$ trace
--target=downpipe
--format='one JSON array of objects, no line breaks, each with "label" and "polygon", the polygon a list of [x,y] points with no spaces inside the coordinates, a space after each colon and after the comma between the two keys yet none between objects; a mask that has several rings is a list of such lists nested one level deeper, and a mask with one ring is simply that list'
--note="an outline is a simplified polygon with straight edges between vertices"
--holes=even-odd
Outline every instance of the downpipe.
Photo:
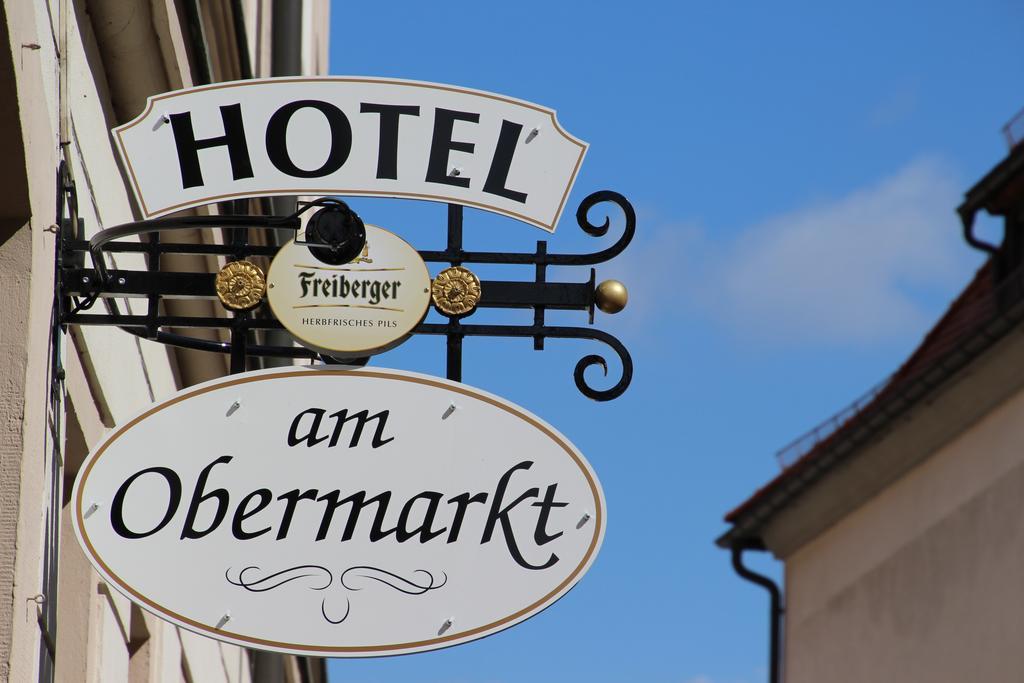
[{"label": "downpipe", "polygon": [[732,565],[736,573],[742,578],[763,588],[769,592],[770,598],[770,610],[769,615],[770,629],[769,652],[769,683],[780,683],[781,677],[780,651],[781,643],[781,629],[784,612],[781,590],[772,579],[751,570],[743,564],[743,553],[747,550],[764,550],[759,544],[738,544],[731,546],[731,553]]}]

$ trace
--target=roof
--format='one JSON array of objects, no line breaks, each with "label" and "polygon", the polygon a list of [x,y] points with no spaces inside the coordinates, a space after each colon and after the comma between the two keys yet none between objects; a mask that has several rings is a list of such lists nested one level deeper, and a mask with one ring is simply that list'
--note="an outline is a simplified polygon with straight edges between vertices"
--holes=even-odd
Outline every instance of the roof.
[{"label": "roof", "polygon": [[877,389],[872,390],[873,396],[868,402],[843,420],[831,433],[817,441],[813,447],[784,469],[777,477],[760,489],[748,500],[726,515],[725,520],[732,523],[753,507],[763,498],[807,467],[822,453],[841,440],[881,404],[885,402],[902,387],[933,365],[938,359],[955,347],[958,340],[990,317],[995,308],[990,263],[986,263],[977,273],[972,281],[950,306],[946,312],[911,355],[894,374]]},{"label": "roof", "polygon": [[761,532],[768,521],[840,463],[862,451],[862,447],[886,431],[894,419],[932,393],[1011,330],[1024,321],[1024,244],[1008,232],[1002,248],[979,241],[973,234],[974,214],[981,209],[1000,216],[1017,211],[1024,200],[1024,144],[1018,145],[965,195],[965,202],[957,209],[963,222],[965,241],[991,256],[905,362],[887,380],[852,405],[796,441],[784,451],[795,458],[792,463],[782,462],[784,470],[724,518],[734,526],[717,540],[724,547],[761,541]]},{"label": "roof", "polygon": [[890,378],[854,411],[844,411],[832,431],[819,434],[811,447],[778,475],[724,518],[734,526],[717,541],[722,547],[758,540],[765,523],[844,459],[855,456],[860,447],[885,431],[893,419],[924,398],[1024,320],[1024,269],[1019,269],[997,287],[995,283],[993,263],[988,260],[910,356]]}]

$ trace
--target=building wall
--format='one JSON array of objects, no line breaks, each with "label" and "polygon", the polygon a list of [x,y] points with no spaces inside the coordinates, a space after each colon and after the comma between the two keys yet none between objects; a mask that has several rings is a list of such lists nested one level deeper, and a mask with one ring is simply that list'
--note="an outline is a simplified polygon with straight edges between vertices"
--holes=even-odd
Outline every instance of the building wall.
[{"label": "building wall", "polygon": [[[111,143],[109,129],[139,113],[147,95],[194,84],[196,56],[190,52],[183,2],[171,0],[15,0],[0,8],[0,171],[0,621],[0,681],[227,683],[323,680],[323,664],[296,657],[261,656],[262,670],[254,670],[252,653],[177,628],[137,608],[102,582],[79,549],[66,513],[72,481],[89,448],[109,428],[150,403],[192,383],[227,372],[226,360],[218,355],[173,350],[118,330],[99,327],[72,328],[57,343],[65,380],[51,385],[51,332],[58,166],[63,158],[71,168],[86,235],[139,217]],[[224,80],[241,77],[229,0],[200,2],[214,78]],[[251,60],[258,75],[269,75],[270,0],[243,2]],[[321,20],[308,22],[303,39],[312,73],[326,68],[327,0],[306,0],[307,13]],[[61,108],[59,53],[66,19],[67,107]],[[119,254],[107,263],[118,268],[144,268],[144,256]],[[144,314],[144,301],[117,300],[120,309]],[[213,271],[219,264],[211,259],[174,264]],[[181,238],[217,242],[223,235],[196,231]],[[217,311],[210,301],[184,305]],[[56,586],[48,583],[56,565]]]},{"label": "building wall", "polygon": [[[45,16],[41,18],[32,3],[5,3],[2,87],[6,113],[0,148],[11,157],[4,174],[17,194],[5,199],[3,228],[0,237],[0,282],[4,293],[0,298],[0,498],[4,504],[0,510],[0,680],[34,681],[40,643],[36,622],[37,595],[41,594],[43,511],[39,501],[46,500],[50,461],[45,447],[46,345],[49,307],[45,273],[53,271],[44,252],[53,245],[53,236],[45,231],[53,221],[54,174],[57,162],[56,119],[51,115],[56,74],[50,66],[54,48]],[[44,353],[32,353],[41,342]]]},{"label": "building wall", "polygon": [[[991,396],[996,387],[1011,382],[1017,388],[984,415],[921,462],[823,532],[784,557],[786,572],[786,624],[785,679],[787,683],[889,681],[925,681],[929,683],[1018,680],[1024,668],[1024,593],[1024,517],[1019,513],[1024,495],[1024,397],[1020,376],[1024,361],[1024,340],[1013,334],[984,357],[934,404],[925,406],[898,427],[891,439],[929,419],[929,413],[959,406],[962,413]],[[856,488],[857,482],[847,478],[846,485]]]}]

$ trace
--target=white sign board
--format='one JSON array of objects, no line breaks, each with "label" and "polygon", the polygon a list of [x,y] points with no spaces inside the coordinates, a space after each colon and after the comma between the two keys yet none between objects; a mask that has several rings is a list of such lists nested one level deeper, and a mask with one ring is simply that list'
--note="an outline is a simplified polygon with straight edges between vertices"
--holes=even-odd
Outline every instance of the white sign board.
[{"label": "white sign board", "polygon": [[338,358],[350,358],[380,353],[402,342],[425,316],[430,302],[431,277],[417,250],[396,235],[379,227],[366,225],[366,245],[361,254],[347,264],[337,266],[324,263],[315,258],[308,247],[291,241],[282,246],[272,261],[267,277],[267,298],[274,315],[300,343],[319,352]]},{"label": "white sign board", "polygon": [[499,398],[464,385],[412,373],[370,368],[287,368],[236,375],[190,388],[148,409],[109,434],[86,458],[73,489],[73,524],[86,555],[105,580],[141,606],[178,625],[240,646],[330,657],[361,657],[408,653],[451,646],[486,636],[525,620],[563,596],[591,566],[603,538],[606,518],[602,491],[592,468],[566,438],[535,416]]},{"label": "white sign board", "polygon": [[509,97],[447,85],[390,79],[338,77],[330,78],[285,78],[222,83],[150,96],[145,111],[134,120],[113,130],[115,141],[146,219],[215,201],[269,195],[361,195],[410,198],[458,203],[507,215],[553,232],[588,146],[562,129],[553,110]]}]

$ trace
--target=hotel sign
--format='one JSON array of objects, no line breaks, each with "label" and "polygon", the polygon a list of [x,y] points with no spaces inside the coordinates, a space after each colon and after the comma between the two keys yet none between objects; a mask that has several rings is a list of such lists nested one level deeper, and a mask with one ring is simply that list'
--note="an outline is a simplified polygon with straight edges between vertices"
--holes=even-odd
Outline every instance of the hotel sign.
[{"label": "hotel sign", "polygon": [[283,368],[231,376],[186,389],[113,430],[85,460],[73,490],[73,524],[86,555],[105,580],[138,604],[179,626],[241,646],[331,657],[365,657],[431,650],[474,640],[519,623],[553,603],[573,587],[594,561],[605,531],[603,491],[590,465],[564,436],[520,407],[465,385],[411,373],[379,369]]},{"label": "hotel sign", "polygon": [[500,95],[440,84],[390,79],[341,77],[333,78],[284,78],[216,84],[151,96],[143,114],[112,132],[144,216],[150,218],[217,201],[272,195],[330,195],[399,197],[458,203],[503,214],[553,232],[588,146],[562,129],[552,109]]}]

